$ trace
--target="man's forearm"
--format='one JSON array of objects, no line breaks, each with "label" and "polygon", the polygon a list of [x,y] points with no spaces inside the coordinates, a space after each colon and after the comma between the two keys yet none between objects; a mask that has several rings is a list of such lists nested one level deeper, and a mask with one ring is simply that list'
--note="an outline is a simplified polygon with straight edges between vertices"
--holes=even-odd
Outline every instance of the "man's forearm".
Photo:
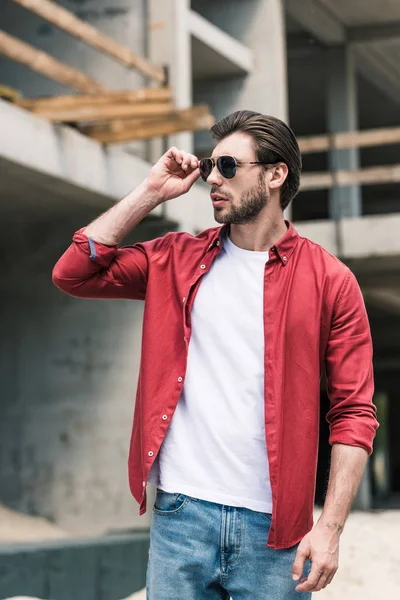
[{"label": "man's forearm", "polygon": [[147,184],[146,180],[106,212],[101,215],[86,227],[83,232],[86,236],[91,238],[100,243],[111,246],[119,244],[124,237],[150,212],[159,204],[159,197]]},{"label": "man's forearm", "polygon": [[317,525],[326,527],[333,532],[341,533],[357,492],[368,457],[367,451],[359,447],[340,444],[334,444],[332,449],[330,473],[327,493],[323,510]]}]

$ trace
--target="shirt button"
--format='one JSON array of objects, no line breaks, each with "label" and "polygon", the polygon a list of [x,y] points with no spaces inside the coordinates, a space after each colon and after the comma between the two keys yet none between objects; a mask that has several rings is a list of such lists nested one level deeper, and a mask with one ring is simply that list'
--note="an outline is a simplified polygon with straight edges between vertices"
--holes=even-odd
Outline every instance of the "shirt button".
[{"label": "shirt button", "polygon": [[206,268],[206,265],[203,264],[199,267],[203,270]]},{"label": "shirt button", "polygon": [[283,256],[283,261],[286,262],[287,261],[287,257],[285,256]]},{"label": "shirt button", "polygon": [[182,302],[184,303],[186,301],[186,297],[183,297]]},{"label": "shirt button", "polygon": [[168,416],[167,418],[167,415],[164,414],[162,417],[163,420],[167,420]]},{"label": "shirt button", "polygon": [[148,453],[148,457],[149,455],[150,457],[153,456],[154,452],[153,454],[153,451],[149,451]]},{"label": "shirt button", "polygon": [[178,377],[178,381],[180,384],[183,380],[183,378],[182,377]]},{"label": "shirt button", "polygon": [[144,488],[146,486],[146,482],[144,480],[142,485],[143,485]]},{"label": "shirt button", "polygon": [[216,244],[218,247],[220,245],[220,241],[217,241]]}]

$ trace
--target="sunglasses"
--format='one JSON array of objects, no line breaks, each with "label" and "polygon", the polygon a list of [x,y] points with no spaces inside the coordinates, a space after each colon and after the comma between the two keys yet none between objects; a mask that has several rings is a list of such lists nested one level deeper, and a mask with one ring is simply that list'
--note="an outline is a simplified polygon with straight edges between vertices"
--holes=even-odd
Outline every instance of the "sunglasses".
[{"label": "sunglasses", "polygon": [[270,163],[254,161],[255,162],[246,162],[238,161],[232,156],[220,156],[216,161],[212,158],[204,158],[199,161],[200,174],[204,182],[206,182],[214,167],[217,166],[218,170],[223,177],[227,179],[232,179],[236,175],[237,167],[243,164],[270,164]]}]

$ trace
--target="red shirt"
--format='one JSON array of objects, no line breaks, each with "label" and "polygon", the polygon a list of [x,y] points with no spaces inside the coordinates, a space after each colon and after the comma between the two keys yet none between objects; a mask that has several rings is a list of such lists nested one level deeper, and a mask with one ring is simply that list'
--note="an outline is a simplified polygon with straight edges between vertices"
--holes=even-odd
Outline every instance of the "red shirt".
[{"label": "red shirt", "polygon": [[[299,235],[289,223],[287,232],[271,250],[264,274],[265,388],[265,423],[273,503],[272,520],[267,545],[278,549],[294,546],[312,529],[320,419],[320,378],[325,362],[330,403],[327,419],[330,425],[330,442],[362,447],[370,454],[377,426],[375,407],[372,402],[373,390],[372,345],[368,320],[361,292],[354,276],[345,265],[318,245]],[[73,236],[73,242],[55,266],[52,280],[64,292],[81,298],[117,298],[145,300],[141,364],[137,391],[129,458],[129,481],[132,494],[140,505],[140,514],[146,513],[146,483],[151,466],[161,446],[184,385],[191,328],[191,311],[202,277],[211,268],[214,258],[221,252],[222,228],[216,226],[194,237],[186,233],[169,233],[161,238],[121,248],[106,246],[88,239],[80,230]]]}]

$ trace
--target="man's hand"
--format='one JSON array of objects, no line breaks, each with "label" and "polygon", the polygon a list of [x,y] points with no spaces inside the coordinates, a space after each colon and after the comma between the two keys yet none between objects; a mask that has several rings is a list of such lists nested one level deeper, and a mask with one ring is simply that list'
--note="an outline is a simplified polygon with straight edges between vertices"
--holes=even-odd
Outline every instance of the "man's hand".
[{"label": "man's hand", "polygon": [[310,573],[307,578],[302,578],[296,589],[297,592],[316,592],[326,587],[332,580],[338,568],[339,546],[339,533],[336,527],[330,525],[319,521],[312,531],[307,534],[302,540],[298,547],[292,571],[294,580],[299,580],[302,576],[305,560],[310,559],[312,563],[312,567]]},{"label": "man's hand", "polygon": [[179,150],[175,147],[171,147],[159,160],[152,168],[146,180],[147,187],[153,191],[157,196],[159,203],[175,198],[188,192],[200,175],[199,168],[199,162],[196,156]]}]

